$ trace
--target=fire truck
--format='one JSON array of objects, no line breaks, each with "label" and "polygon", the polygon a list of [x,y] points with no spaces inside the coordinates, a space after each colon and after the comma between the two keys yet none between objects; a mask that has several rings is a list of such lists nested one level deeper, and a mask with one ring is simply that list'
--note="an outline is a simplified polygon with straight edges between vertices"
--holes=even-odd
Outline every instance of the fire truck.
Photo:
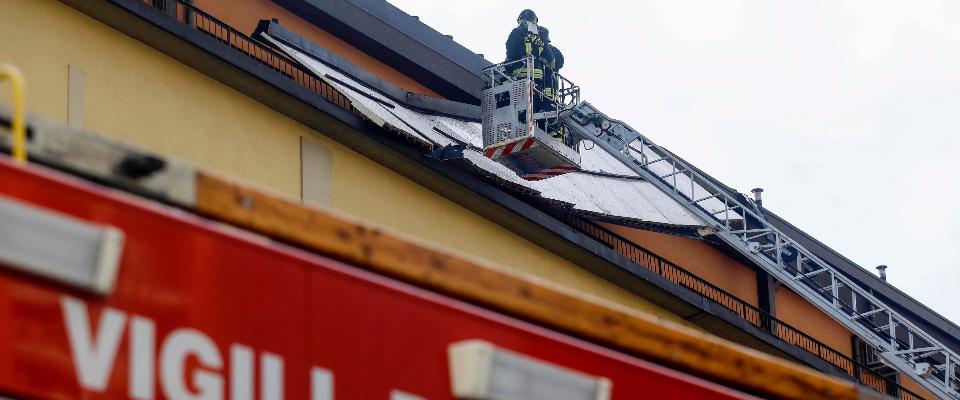
[{"label": "fire truck", "polygon": [[747,399],[752,398],[837,399],[878,398],[878,394],[775,357],[528,277],[439,249],[414,239],[205,171],[190,164],[61,125],[38,116],[25,117],[16,103],[14,109],[0,108],[0,154],[0,180],[0,397],[60,399],[93,398],[174,399],[388,399],[589,400],[661,398]]}]

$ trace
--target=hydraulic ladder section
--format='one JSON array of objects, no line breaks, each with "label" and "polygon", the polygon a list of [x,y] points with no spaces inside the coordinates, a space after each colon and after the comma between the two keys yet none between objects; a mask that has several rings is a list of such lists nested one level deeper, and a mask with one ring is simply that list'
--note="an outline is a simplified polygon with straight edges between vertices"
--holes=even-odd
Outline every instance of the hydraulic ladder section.
[{"label": "hydraulic ladder section", "polygon": [[909,321],[827,263],[770,224],[751,207],[746,207],[735,197],[719,187],[668,151],[660,147],[622,122],[608,118],[588,103],[584,102],[561,113],[564,124],[574,132],[591,141],[713,226],[712,233],[763,268],[779,281],[818,307],[874,348],[884,361],[942,398],[960,399],[956,372],[960,356]]}]

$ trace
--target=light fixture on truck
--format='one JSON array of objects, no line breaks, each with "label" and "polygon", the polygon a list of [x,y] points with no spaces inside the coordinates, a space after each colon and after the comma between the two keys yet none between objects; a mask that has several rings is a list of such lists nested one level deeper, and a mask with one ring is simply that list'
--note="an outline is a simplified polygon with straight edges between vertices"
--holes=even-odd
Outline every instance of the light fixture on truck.
[{"label": "light fixture on truck", "polygon": [[453,394],[457,399],[472,400],[609,400],[612,387],[610,380],[600,377],[591,376],[497,347],[488,342],[480,340],[468,340],[450,345],[448,349]]},{"label": "light fixture on truck", "polygon": [[5,266],[99,294],[109,294],[113,289],[123,244],[123,233],[114,227],[97,225],[68,216],[21,203],[8,198],[0,197],[0,265]]}]

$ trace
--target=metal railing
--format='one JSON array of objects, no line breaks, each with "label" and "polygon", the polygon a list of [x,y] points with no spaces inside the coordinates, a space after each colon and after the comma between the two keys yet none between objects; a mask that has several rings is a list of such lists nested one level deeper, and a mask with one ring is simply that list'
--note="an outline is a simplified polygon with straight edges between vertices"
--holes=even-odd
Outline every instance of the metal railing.
[{"label": "metal railing", "polygon": [[[509,84],[514,86],[511,96],[517,96],[517,99],[525,99],[528,133],[532,135],[534,124],[547,131],[555,130],[561,132],[567,132],[560,120],[561,112],[568,110],[580,103],[580,90],[578,86],[547,65],[541,65],[532,55],[518,60],[502,62],[488,66],[481,71],[481,76],[487,89]],[[575,137],[563,133],[561,141],[566,145],[574,150],[579,151]],[[522,89],[518,90],[515,84],[523,82]],[[526,91],[525,96],[518,92]]]},{"label": "metal railing", "polygon": [[[755,326],[765,329],[785,341],[813,354],[846,372],[858,382],[884,393],[893,394],[904,400],[923,399],[919,395],[879,375],[836,350],[819,341],[665,259],[594,223],[580,218],[571,216],[566,219],[569,224],[582,232],[599,240],[641,266],[653,271],[671,281],[710,299],[738,315]],[[224,23],[183,0],[142,0],[182,23],[192,27],[294,81],[303,87],[345,109],[355,111],[348,99],[334,88],[273,49]]]},{"label": "metal railing", "polygon": [[300,68],[297,63],[265,44],[256,40],[183,0],[142,0],[183,24],[187,25],[215,39],[221,43],[247,56],[265,66],[296,82],[303,87],[344,109],[355,111],[348,98],[339,92],[332,86],[321,80],[308,71]]},{"label": "metal railing", "polygon": [[880,375],[837,350],[752,305],[668,260],[648,250],[608,229],[593,222],[573,215],[566,215],[563,219],[571,226],[616,251],[638,265],[653,272],[722,306],[757,327],[769,332],[780,339],[818,357],[842,371],[861,384],[905,400],[923,399],[919,395]]}]

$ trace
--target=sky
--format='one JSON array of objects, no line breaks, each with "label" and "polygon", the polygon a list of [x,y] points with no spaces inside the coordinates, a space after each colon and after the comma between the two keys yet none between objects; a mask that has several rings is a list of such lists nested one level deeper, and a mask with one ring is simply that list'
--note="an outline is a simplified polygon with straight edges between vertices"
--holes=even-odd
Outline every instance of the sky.
[{"label": "sky", "polygon": [[489,0],[480,1],[388,0],[395,5],[495,63],[504,59],[504,41],[522,7],[534,9],[565,57],[564,75],[580,85],[582,97],[610,116],[622,120],[726,184],[746,194],[754,187],[764,187],[764,206],[876,274],[875,265],[889,265],[887,281],[956,323],[960,314],[960,226],[960,186],[960,0],[807,0],[803,1],[693,0],[588,1],[552,0],[523,1]]}]

